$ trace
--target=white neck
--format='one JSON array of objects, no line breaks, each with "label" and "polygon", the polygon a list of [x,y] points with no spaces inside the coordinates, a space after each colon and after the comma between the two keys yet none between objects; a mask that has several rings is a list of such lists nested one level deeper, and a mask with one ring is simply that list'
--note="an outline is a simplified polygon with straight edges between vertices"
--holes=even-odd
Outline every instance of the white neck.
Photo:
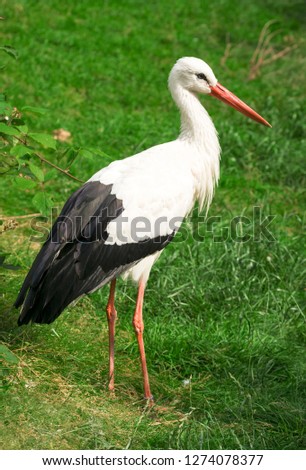
[{"label": "white neck", "polygon": [[205,204],[208,207],[212,199],[215,185],[218,181],[219,177],[219,160],[221,151],[216,130],[210,117],[195,94],[176,83],[170,82],[170,90],[173,98],[180,110],[181,116],[181,130],[178,139],[186,142],[197,148],[196,149],[197,158],[192,160],[194,174],[196,181],[196,199],[198,199],[201,207]]}]

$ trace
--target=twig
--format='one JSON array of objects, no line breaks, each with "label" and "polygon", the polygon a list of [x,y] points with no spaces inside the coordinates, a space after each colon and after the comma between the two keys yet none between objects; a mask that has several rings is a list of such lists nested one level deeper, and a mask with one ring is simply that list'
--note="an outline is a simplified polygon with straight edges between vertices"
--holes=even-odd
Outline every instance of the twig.
[{"label": "twig", "polygon": [[[36,152],[32,154],[37,157],[42,161],[52,167],[64,174],[72,179],[81,183],[83,183],[85,182],[72,175],[69,171],[65,170],[53,163],[48,160],[37,152]],[[24,145],[27,146],[26,141],[25,141],[19,137],[16,137],[16,139]]]},{"label": "twig", "polygon": [[275,53],[273,47],[269,46],[270,43],[273,38],[274,37],[278,34],[282,32],[281,28],[273,33],[268,34],[264,39],[262,42],[261,50],[258,52],[257,65],[257,69],[264,64],[265,57],[266,57],[270,54],[271,54]]},{"label": "twig", "polygon": [[79,183],[83,183],[85,182],[81,180],[74,176],[68,171],[61,168],[55,164],[46,159],[42,156],[36,152],[36,153],[33,154],[36,156],[42,161],[47,164],[56,169],[62,173],[76,181],[81,182]]},{"label": "twig", "polygon": [[31,217],[41,216],[41,214],[39,213],[34,213],[32,214],[12,216],[1,216],[0,214],[0,220],[8,220],[19,219],[23,219]]},{"label": "twig", "polygon": [[226,45],[225,50],[223,56],[220,61],[221,66],[226,68],[226,62],[230,54],[231,49],[232,45],[230,41],[230,36],[227,32],[226,39]]},{"label": "twig", "polygon": [[281,51],[280,51],[277,53],[276,53],[271,57],[263,61],[263,65],[269,64],[270,63],[280,58],[281,58],[290,52],[298,47],[298,44],[296,44],[292,46],[289,46]]},{"label": "twig", "polygon": [[256,60],[262,46],[267,29],[274,23],[278,21],[276,20],[271,20],[267,22],[262,29],[261,33],[260,33],[257,45],[250,62],[251,66],[255,64],[256,62]]},{"label": "twig", "polygon": [[277,20],[270,20],[265,24],[260,33],[257,45],[255,50],[250,61],[250,67],[248,79],[251,80],[255,79],[259,74],[260,70],[263,66],[271,63],[283,57],[293,50],[298,47],[298,44],[294,44],[285,48],[279,52],[275,52],[274,48],[270,45],[273,38],[280,34],[284,30],[278,29],[273,32],[268,32],[271,25],[277,22]]},{"label": "twig", "polygon": [[279,34],[280,34],[285,31],[281,28],[276,30],[275,31],[268,34],[265,38],[263,42],[263,47],[266,47],[270,42],[271,44],[271,40]]},{"label": "twig", "polygon": [[262,46],[258,53],[257,59],[255,64],[253,66],[254,69],[259,69],[261,66],[263,62],[265,57],[274,52],[274,50],[272,47],[268,47],[267,41],[265,39],[262,44]]},{"label": "twig", "polygon": [[69,171],[72,165],[76,159],[79,155],[79,150],[77,150],[75,155],[72,160],[71,160],[69,164],[65,169],[66,172]]}]

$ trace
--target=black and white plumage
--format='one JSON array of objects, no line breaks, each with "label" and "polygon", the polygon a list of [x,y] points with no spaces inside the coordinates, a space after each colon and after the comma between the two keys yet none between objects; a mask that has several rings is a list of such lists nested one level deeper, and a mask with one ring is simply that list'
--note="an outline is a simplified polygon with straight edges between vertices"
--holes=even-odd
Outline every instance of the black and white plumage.
[{"label": "black and white plumage", "polygon": [[99,182],[88,182],[73,194],[66,203],[52,229],[48,239],[38,255],[23,285],[15,304],[18,308],[24,302],[23,309],[18,321],[20,325],[32,321],[38,323],[51,323],[56,319],[66,306],[82,295],[92,292],[118,276],[141,260],[163,249],[172,240],[173,234],[152,238],[147,238],[137,243],[127,243],[119,245],[115,243],[106,244],[110,236],[107,231],[109,223],[124,213],[124,208],[121,200],[111,193],[112,185],[105,185]]},{"label": "black and white plumage", "polygon": [[15,303],[16,307],[22,306],[18,324],[25,324],[29,322],[50,323],[74,300],[111,282],[110,298],[107,307],[110,336],[110,389],[114,389],[114,339],[116,312],[114,305],[115,281],[118,276],[129,277],[140,286],[134,319],[134,325],[138,340],[141,358],[146,398],[151,398],[142,335],[143,331],[142,306],[144,291],[151,269],[161,252],[173,238],[183,220],[197,201],[208,210],[219,175],[219,163],[220,149],[216,130],[208,114],[198,99],[197,93],[210,94],[226,102],[236,109],[262,124],[269,125],[265,120],[218,83],[210,67],[198,58],[183,58],[176,63],[169,76],[169,87],[173,98],[181,112],[181,132],[176,140],[153,147],[138,154],[112,163],[98,172],[68,199],[52,229],[50,235],[30,269]]}]

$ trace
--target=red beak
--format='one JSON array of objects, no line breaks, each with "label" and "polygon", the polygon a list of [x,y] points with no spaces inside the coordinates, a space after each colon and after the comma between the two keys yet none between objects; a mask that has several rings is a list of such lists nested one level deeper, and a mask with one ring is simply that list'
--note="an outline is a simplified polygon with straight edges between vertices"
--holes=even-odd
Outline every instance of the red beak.
[{"label": "red beak", "polygon": [[251,108],[242,101],[236,96],[224,87],[218,82],[217,85],[211,88],[211,95],[226,103],[246,116],[268,127],[273,127],[269,123]]}]

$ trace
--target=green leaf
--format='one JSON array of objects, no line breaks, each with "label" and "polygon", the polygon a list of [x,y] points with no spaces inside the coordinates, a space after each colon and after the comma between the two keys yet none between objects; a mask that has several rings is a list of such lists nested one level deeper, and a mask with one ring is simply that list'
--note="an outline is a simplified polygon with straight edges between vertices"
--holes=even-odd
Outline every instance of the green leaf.
[{"label": "green leaf", "polygon": [[46,148],[51,148],[55,150],[56,148],[56,143],[55,139],[51,136],[47,134],[37,133],[29,133],[28,136],[36,142],[42,145]]},{"label": "green leaf", "polygon": [[[102,149],[96,148],[91,148],[87,150],[90,150],[88,151],[95,155],[108,158],[109,159],[113,158],[112,157],[101,150]],[[86,149],[82,149],[82,151],[86,151]]]},{"label": "green leaf", "polygon": [[27,134],[28,132],[28,126],[25,124],[21,125],[16,125],[16,127],[21,133],[22,134]]},{"label": "green leaf", "polygon": [[30,161],[29,166],[30,170],[37,179],[41,182],[45,181],[44,180],[44,173],[42,169],[38,166],[31,162]]},{"label": "green leaf", "polygon": [[78,149],[71,148],[66,151],[65,150],[66,162],[66,167],[70,167],[71,165],[76,159],[79,155],[79,149]]},{"label": "green leaf", "polygon": [[7,125],[3,123],[0,123],[0,133],[11,136],[19,136],[20,134],[20,132],[16,129],[13,127]]},{"label": "green leaf", "polygon": [[[88,151],[92,153],[91,157],[86,153],[85,152],[84,157],[90,159],[88,160],[92,160],[98,156],[102,157],[105,165],[106,164],[110,163],[113,161],[113,157],[112,157],[104,152],[100,149],[96,148],[90,148],[87,150]],[[83,150],[86,152],[86,150],[84,149]]]},{"label": "green leaf", "polygon": [[9,169],[13,168],[18,166],[18,163],[15,157],[11,156],[8,154],[3,154],[5,155],[0,155],[0,174],[6,173]]},{"label": "green leaf", "polygon": [[83,158],[87,159],[92,160],[94,156],[94,154],[91,150],[85,149],[81,148],[83,149],[79,149],[79,155]]},{"label": "green leaf", "polygon": [[25,106],[21,108],[22,113],[23,112],[30,112],[36,114],[42,115],[46,114],[48,110],[44,108],[29,106]]},{"label": "green leaf", "polygon": [[34,150],[26,146],[21,144],[17,144],[10,149],[10,154],[18,158],[22,157],[27,154],[31,155],[32,154],[34,153]]},{"label": "green leaf", "polygon": [[57,175],[58,174],[57,170],[53,169],[49,170],[46,174],[45,172],[45,182],[50,181],[48,180],[54,179]]},{"label": "green leaf", "polygon": [[12,111],[12,106],[5,101],[0,100],[0,115],[10,115]]},{"label": "green leaf", "polygon": [[29,179],[21,177],[15,177],[13,180],[13,185],[15,186],[19,189],[24,190],[29,189],[33,189],[35,186],[36,188],[37,183],[31,179]]},{"label": "green leaf", "polygon": [[5,46],[0,46],[0,50],[4,51],[6,53],[12,57],[17,60],[18,58],[18,51],[17,53],[16,49],[9,45],[3,45]]},{"label": "green leaf", "polygon": [[3,358],[5,362],[12,364],[18,364],[19,362],[19,360],[17,356],[11,352],[9,348],[6,346],[2,344],[0,346],[0,357],[2,357]]},{"label": "green leaf", "polygon": [[32,200],[32,202],[35,207],[42,215],[49,216],[50,214],[50,209],[52,208],[53,202],[50,196],[49,196],[44,192],[40,192],[36,193]]}]

